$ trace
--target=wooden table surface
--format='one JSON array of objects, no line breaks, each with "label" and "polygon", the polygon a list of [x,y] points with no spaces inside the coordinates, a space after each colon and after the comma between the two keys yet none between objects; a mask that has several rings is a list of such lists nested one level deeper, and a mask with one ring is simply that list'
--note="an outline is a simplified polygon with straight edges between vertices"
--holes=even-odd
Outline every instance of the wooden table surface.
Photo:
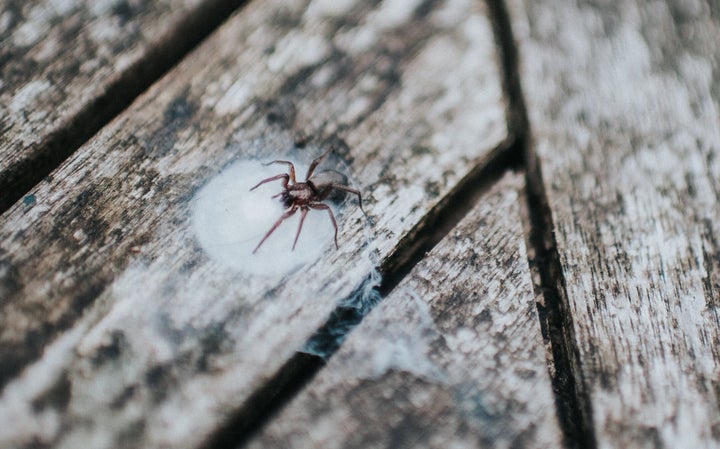
[{"label": "wooden table surface", "polygon": [[[0,4],[0,425],[0,448],[309,448],[720,447],[720,45],[720,6],[713,0],[602,1],[474,0],[100,0],[8,0]],[[335,195],[321,200],[338,221],[337,247],[328,210],[310,209],[299,235],[301,212],[287,219],[253,252],[283,211],[281,178],[249,190],[264,179],[287,172],[292,161],[302,184],[310,162],[323,155],[312,181],[345,178],[363,197]]]}]

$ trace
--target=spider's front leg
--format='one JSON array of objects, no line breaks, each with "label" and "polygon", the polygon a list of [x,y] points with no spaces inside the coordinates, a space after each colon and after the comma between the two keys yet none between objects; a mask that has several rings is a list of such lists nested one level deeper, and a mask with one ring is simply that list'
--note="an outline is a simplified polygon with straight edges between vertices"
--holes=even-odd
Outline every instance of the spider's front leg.
[{"label": "spider's front leg", "polygon": [[295,168],[293,163],[289,161],[285,160],[275,160],[264,164],[262,164],[266,166],[274,164],[285,164],[289,166],[289,176],[293,186],[296,182]]},{"label": "spider's front leg", "polygon": [[289,175],[287,174],[281,174],[265,179],[261,181],[256,185],[249,190],[252,191],[259,187],[261,185],[265,183],[273,181],[279,179],[283,179],[283,189],[287,189],[288,185]]}]

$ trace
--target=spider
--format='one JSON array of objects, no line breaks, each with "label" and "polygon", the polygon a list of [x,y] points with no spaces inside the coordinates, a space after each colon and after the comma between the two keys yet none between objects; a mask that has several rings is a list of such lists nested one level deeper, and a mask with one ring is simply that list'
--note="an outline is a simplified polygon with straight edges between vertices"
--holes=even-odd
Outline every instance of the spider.
[{"label": "spider", "polygon": [[283,221],[292,216],[299,210],[301,211],[299,226],[291,249],[294,250],[301,232],[305,218],[310,209],[327,211],[334,227],[334,239],[336,248],[339,248],[337,240],[338,228],[334,215],[330,207],[322,202],[332,194],[335,190],[339,190],[357,195],[360,209],[365,214],[362,205],[362,199],[359,191],[348,186],[347,177],[337,171],[327,170],[314,174],[315,170],[320,163],[332,150],[330,150],[314,160],[310,165],[304,182],[296,182],[295,169],[293,162],[282,160],[275,160],[263,165],[280,164],[286,164],[289,168],[289,173],[279,174],[263,180],[249,190],[254,190],[265,183],[280,179],[282,180],[283,190],[272,198],[280,197],[284,207],[288,210],[279,218],[265,235],[253,251],[254,255],[266,240],[280,225]]}]

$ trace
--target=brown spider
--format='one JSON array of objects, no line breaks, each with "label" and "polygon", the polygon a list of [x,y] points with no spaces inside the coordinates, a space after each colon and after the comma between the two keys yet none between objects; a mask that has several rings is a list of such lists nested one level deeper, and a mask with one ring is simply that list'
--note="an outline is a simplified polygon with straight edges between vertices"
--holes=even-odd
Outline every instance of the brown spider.
[{"label": "brown spider", "polygon": [[253,251],[253,255],[271,234],[275,231],[282,222],[296,213],[299,208],[301,212],[300,223],[294,241],[292,249],[294,250],[303,226],[307,214],[310,209],[327,211],[333,224],[335,231],[334,237],[336,248],[339,248],[337,241],[338,227],[333,212],[329,206],[320,202],[329,197],[335,189],[357,195],[361,211],[365,214],[362,205],[362,199],[359,191],[347,185],[347,177],[336,171],[328,170],[313,174],[320,162],[329,154],[331,150],[312,161],[309,168],[304,182],[296,182],[295,169],[293,162],[282,160],[276,160],[263,165],[280,164],[287,164],[289,168],[289,173],[280,174],[263,180],[249,190],[253,191],[262,184],[276,180],[282,179],[283,189],[279,194],[273,196],[273,198],[280,197],[284,207],[288,209],[275,223],[265,235]]}]

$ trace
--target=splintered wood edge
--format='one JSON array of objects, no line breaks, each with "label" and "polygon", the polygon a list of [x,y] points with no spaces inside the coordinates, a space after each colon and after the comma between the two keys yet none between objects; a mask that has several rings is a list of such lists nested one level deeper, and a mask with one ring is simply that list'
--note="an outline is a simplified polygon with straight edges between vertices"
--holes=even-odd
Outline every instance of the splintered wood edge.
[{"label": "splintered wood edge", "polygon": [[[441,5],[407,2],[393,12],[347,1],[340,10],[327,3],[252,2],[52,175],[54,180],[37,188],[34,205],[17,204],[0,220],[0,250],[3,254],[0,356],[7,384],[0,398],[0,417],[14,423],[0,438],[16,446],[32,440],[60,446],[98,439],[108,445],[194,447],[272,375],[324,321],[340,299],[346,298],[449,191],[507,138],[505,108],[491,27],[481,3],[468,1]],[[332,165],[350,175],[352,184],[362,190],[367,219],[355,207],[340,208],[339,251],[328,244],[318,259],[292,273],[261,276],[244,275],[207,256],[195,238],[191,211],[201,187],[241,158],[263,161],[292,156],[305,162],[334,147]],[[311,137],[304,149],[292,147],[297,129]],[[21,374],[6,371],[25,366]]]},{"label": "splintered wood edge", "polygon": [[720,68],[720,18],[708,3],[626,1],[578,7],[573,1],[534,3],[510,1],[514,30],[518,36],[522,82],[543,186],[552,217],[567,301],[580,369],[579,380],[584,385],[591,414],[592,435],[599,447],[643,447],[714,446],[720,443],[720,392],[718,385],[720,350],[718,231],[720,213],[718,149],[720,145],[720,99],[715,75]]},{"label": "splintered wood edge", "polygon": [[274,447],[392,447],[401,441],[403,447],[562,447],[562,439],[554,404],[554,396],[546,364],[519,211],[519,193],[524,184],[521,175],[508,174],[491,188],[471,211],[411,272],[386,299],[368,315],[314,380],[250,443],[249,448]]}]

